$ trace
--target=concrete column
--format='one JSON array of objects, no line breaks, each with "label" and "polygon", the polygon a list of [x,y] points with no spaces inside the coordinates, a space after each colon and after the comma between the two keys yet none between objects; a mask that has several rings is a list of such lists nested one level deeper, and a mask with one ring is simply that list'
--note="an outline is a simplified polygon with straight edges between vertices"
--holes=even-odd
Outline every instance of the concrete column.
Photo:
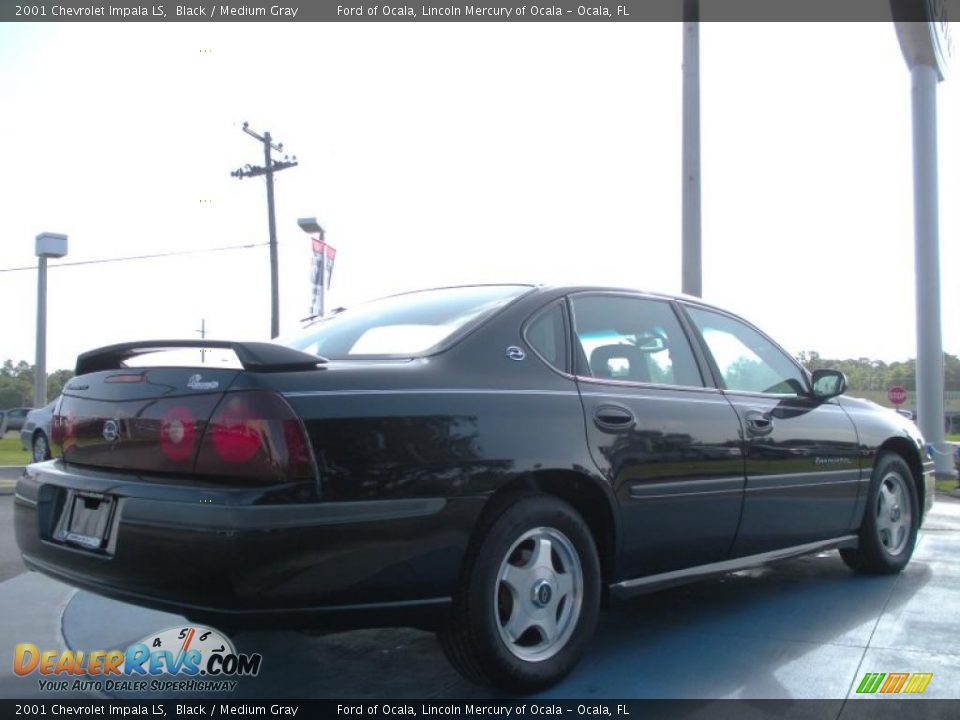
[{"label": "concrete column", "polygon": [[956,475],[950,450],[944,441],[944,371],[941,334],[938,201],[936,90],[939,79],[938,70],[926,64],[917,64],[911,68],[914,184],[915,272],[917,324],[917,362],[916,369],[918,424],[925,439],[933,448],[937,475],[950,478]]}]

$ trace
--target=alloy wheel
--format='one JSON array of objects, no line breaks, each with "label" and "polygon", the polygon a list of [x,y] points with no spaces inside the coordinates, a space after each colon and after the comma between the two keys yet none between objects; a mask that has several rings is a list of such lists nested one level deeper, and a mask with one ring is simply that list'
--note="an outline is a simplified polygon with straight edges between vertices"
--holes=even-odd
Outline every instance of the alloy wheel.
[{"label": "alloy wheel", "polygon": [[545,660],[553,656],[563,648],[575,630],[582,606],[584,582],[581,562],[573,543],[558,529],[538,526],[526,532],[512,545],[501,562],[495,589],[494,605],[498,629],[502,640],[513,655],[522,660],[534,662]]},{"label": "alloy wheel", "polygon": [[912,520],[910,500],[904,477],[898,472],[889,472],[882,479],[877,496],[876,519],[876,526],[879,542],[890,555],[897,555],[902,552],[909,538]]}]

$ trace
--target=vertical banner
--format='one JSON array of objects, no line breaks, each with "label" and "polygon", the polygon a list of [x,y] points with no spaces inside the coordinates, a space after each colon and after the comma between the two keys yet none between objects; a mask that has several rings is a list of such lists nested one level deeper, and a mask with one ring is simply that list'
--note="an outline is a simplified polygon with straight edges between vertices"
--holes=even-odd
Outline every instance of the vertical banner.
[{"label": "vertical banner", "polygon": [[331,284],[332,275],[336,252],[335,248],[328,244],[324,244],[325,256],[326,275],[323,281],[326,288],[329,288]]},{"label": "vertical banner", "polygon": [[312,249],[313,251],[311,273],[311,295],[310,316],[315,317],[321,315],[323,274],[322,269],[323,260],[325,256],[324,249],[325,246],[323,229],[321,229],[318,237],[312,239]]},{"label": "vertical banner", "polygon": [[324,305],[324,291],[330,286],[336,253],[336,249],[326,243],[324,231],[321,229],[317,237],[312,238],[312,246],[313,252],[311,273],[312,295],[310,311],[310,316],[315,317],[322,316],[325,310]]}]

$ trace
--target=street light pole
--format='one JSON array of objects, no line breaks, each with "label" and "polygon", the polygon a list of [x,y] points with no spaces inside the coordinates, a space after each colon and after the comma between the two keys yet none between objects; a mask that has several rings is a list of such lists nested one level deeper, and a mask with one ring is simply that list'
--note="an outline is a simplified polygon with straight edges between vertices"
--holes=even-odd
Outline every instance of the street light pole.
[{"label": "street light pole", "polygon": [[46,300],[47,292],[47,259],[51,257],[64,257],[67,253],[68,235],[44,232],[35,237],[35,253],[38,257],[38,286],[37,309],[36,352],[34,372],[34,407],[39,408],[46,405],[46,327],[47,304]]},{"label": "street light pole", "polygon": [[702,296],[701,204],[700,139],[699,12],[699,0],[683,0],[683,15],[682,160],[682,293],[698,297]]},{"label": "street light pole", "polygon": [[274,144],[270,132],[265,132],[262,136],[249,129],[249,124],[245,122],[242,128],[244,132],[261,142],[264,147],[264,167],[258,167],[248,165],[231,173],[233,177],[240,179],[262,175],[266,176],[270,257],[271,297],[271,338],[276,338],[279,334],[279,293],[278,262],[274,194],[274,173],[297,165],[296,156],[290,159],[285,155],[282,161],[272,160],[272,150],[283,152],[283,143]]},{"label": "street light pole", "polygon": [[47,257],[41,255],[38,260],[38,281],[36,343],[36,352],[34,372],[34,392],[33,407],[38,408],[45,406],[46,384],[46,317],[47,309],[46,305],[47,287]]}]

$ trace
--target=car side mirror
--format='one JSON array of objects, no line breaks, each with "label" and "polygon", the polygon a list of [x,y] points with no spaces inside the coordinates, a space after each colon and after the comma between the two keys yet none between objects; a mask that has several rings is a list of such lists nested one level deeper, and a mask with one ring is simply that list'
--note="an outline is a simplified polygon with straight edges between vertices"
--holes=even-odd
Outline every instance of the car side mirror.
[{"label": "car side mirror", "polygon": [[812,378],[813,396],[818,399],[828,399],[843,394],[847,388],[847,382],[845,374],[841,371],[830,369],[818,369],[813,371]]}]

